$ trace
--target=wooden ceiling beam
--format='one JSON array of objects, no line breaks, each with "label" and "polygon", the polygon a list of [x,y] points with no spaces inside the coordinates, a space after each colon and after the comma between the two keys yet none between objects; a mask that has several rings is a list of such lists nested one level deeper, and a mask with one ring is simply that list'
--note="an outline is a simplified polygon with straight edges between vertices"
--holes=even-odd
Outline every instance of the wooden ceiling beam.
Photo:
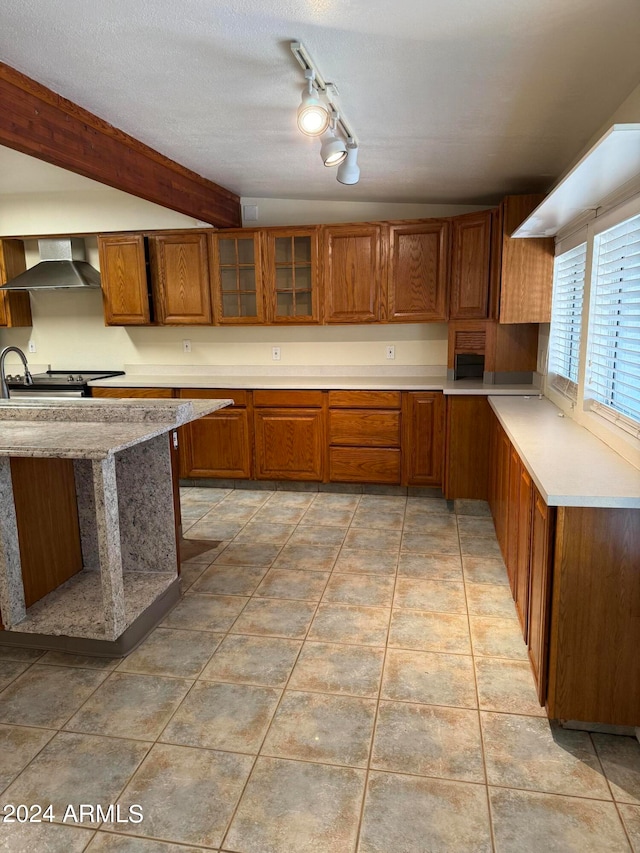
[{"label": "wooden ceiling beam", "polygon": [[6,64],[0,62],[0,144],[125,192],[221,228],[241,226],[240,197],[189,170]]}]

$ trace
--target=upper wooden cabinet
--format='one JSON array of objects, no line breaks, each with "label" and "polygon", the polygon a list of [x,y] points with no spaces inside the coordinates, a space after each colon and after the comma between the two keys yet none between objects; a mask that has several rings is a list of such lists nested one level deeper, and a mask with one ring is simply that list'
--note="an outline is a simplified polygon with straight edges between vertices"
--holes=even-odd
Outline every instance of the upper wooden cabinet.
[{"label": "upper wooden cabinet", "polygon": [[286,228],[284,229],[269,229],[264,232],[264,276],[266,321],[270,323],[281,324],[320,323],[319,264],[319,254],[318,250],[319,228]]},{"label": "upper wooden cabinet", "polygon": [[325,297],[325,323],[362,323],[379,321],[381,314],[381,227],[375,224],[326,226],[322,228],[323,278]]},{"label": "upper wooden cabinet", "polygon": [[452,235],[451,252],[450,318],[454,320],[467,319],[487,319],[489,310],[490,269],[492,212],[487,210],[451,218]]},{"label": "upper wooden cabinet", "polygon": [[240,229],[210,234],[211,264],[211,277],[213,292],[215,322],[222,324],[254,324],[264,322],[263,283],[263,270],[260,231],[249,229]]},{"label": "upper wooden cabinet", "polygon": [[207,238],[204,232],[182,232],[175,234],[166,234],[149,237],[149,243],[154,301],[157,321],[167,325],[209,325],[213,322],[210,289]]},{"label": "upper wooden cabinet", "polygon": [[[0,327],[11,327],[32,326],[32,320],[29,292],[8,291],[0,293]],[[0,285],[3,285],[26,270],[24,247],[22,241],[9,239],[0,241]]]},{"label": "upper wooden cabinet", "polygon": [[389,249],[388,284],[388,305],[387,320],[392,321],[445,321],[447,316],[447,292],[449,249],[449,223],[443,220],[434,219],[414,224],[391,224],[388,229]]},{"label": "upper wooden cabinet", "polygon": [[554,238],[512,238],[511,234],[543,198],[542,194],[518,196],[510,196],[504,199],[494,223],[497,233],[494,242],[494,282],[500,281],[499,294],[499,303],[493,306],[500,323],[550,323],[553,274]]},{"label": "upper wooden cabinet", "polygon": [[98,236],[98,243],[105,322],[106,325],[148,325],[152,323],[145,239],[142,234],[124,234],[120,235]]}]

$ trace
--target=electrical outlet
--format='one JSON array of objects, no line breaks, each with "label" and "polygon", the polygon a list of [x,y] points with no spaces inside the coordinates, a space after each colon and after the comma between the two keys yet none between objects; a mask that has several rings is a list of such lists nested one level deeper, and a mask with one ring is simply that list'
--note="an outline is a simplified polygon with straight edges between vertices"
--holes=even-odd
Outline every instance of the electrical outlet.
[{"label": "electrical outlet", "polygon": [[37,348],[36,343],[32,340],[31,339],[28,343],[28,352],[31,353],[35,353],[37,352]]},{"label": "electrical outlet", "polygon": [[393,345],[388,345],[386,348],[386,358],[389,359],[395,359],[395,346]]},{"label": "electrical outlet", "polygon": [[191,353],[191,340],[189,339],[183,339],[182,344],[184,353]]},{"label": "electrical outlet", "polygon": [[272,360],[281,360],[281,348],[279,347],[274,346],[273,348],[272,346]]}]

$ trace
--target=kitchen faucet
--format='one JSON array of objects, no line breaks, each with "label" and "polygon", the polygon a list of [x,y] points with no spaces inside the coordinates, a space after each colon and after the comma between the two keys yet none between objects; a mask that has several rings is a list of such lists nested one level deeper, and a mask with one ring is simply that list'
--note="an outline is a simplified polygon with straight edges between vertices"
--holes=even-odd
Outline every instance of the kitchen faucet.
[{"label": "kitchen faucet", "polygon": [[23,363],[25,370],[25,385],[33,385],[33,379],[28,367],[26,356],[20,348],[13,346],[6,346],[0,353],[0,399],[9,399],[10,395],[5,376],[5,363],[6,357],[9,352],[14,352],[19,355]]}]

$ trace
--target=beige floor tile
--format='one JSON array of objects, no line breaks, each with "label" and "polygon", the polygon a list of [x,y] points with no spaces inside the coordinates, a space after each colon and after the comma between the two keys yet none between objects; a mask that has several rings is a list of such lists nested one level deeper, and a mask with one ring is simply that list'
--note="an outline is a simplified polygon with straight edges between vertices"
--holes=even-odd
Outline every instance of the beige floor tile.
[{"label": "beige floor tile", "polygon": [[180,582],[180,586],[182,594],[192,587],[196,580],[202,575],[208,564],[191,564],[183,562],[181,565]]},{"label": "beige floor tile", "polygon": [[6,687],[28,668],[30,664],[26,662],[8,661],[2,661],[0,664],[0,692]]},{"label": "beige floor tile", "polygon": [[156,739],[192,685],[191,681],[173,678],[123,673],[111,674],[66,725],[65,729],[72,731],[151,741]]},{"label": "beige floor tile", "polygon": [[368,528],[350,528],[344,540],[344,547],[348,549],[376,551],[388,551],[395,550],[400,546],[401,530],[370,529]]},{"label": "beige floor tile", "polygon": [[398,562],[398,550],[373,552],[369,550],[358,550],[342,548],[335,564],[334,571],[342,573],[370,574],[381,575],[394,575]]},{"label": "beige floor tile", "polygon": [[625,804],[621,804],[618,808],[628,835],[634,853],[640,853],[640,807]]},{"label": "beige floor tile", "polygon": [[358,509],[391,512],[404,512],[407,505],[407,497],[400,495],[382,495],[366,494],[362,496],[358,505]]},{"label": "beige floor tile", "polygon": [[277,706],[282,692],[278,689],[242,684],[217,683],[199,681],[182,703],[160,737],[161,742],[246,753],[257,753]]},{"label": "beige floor tile", "polygon": [[219,541],[224,540],[231,540],[243,530],[243,522],[232,520],[216,519],[206,520],[206,517],[187,527],[183,534],[186,539],[205,540]]},{"label": "beige floor tile", "polygon": [[283,548],[274,564],[273,568],[293,570],[326,571],[330,571],[333,567],[339,552],[339,546],[324,547],[317,545],[294,545],[288,544]]},{"label": "beige floor tile", "polygon": [[0,791],[7,787],[55,734],[55,730],[40,729],[17,726],[0,725]]},{"label": "beige floor tile", "polygon": [[523,791],[489,788],[496,853],[592,853],[628,853],[629,849],[615,806],[611,803]]},{"label": "beige floor tile", "polygon": [[463,557],[468,556],[483,558],[492,558],[498,560],[502,558],[501,550],[495,537],[480,537],[473,534],[466,534],[460,533],[460,549]]},{"label": "beige floor tile", "polygon": [[276,545],[284,545],[288,540],[296,528],[296,524],[283,524],[266,521],[252,521],[243,527],[242,531],[235,537],[235,543],[250,543]]},{"label": "beige floor tile", "polygon": [[364,783],[364,771],[342,767],[259,757],[226,838],[224,847],[233,851],[258,851],[302,853],[351,853],[355,847]]},{"label": "beige floor tile", "polygon": [[382,697],[386,699],[469,708],[477,708],[477,702],[472,658],[467,656],[393,649],[388,649],[382,685]]},{"label": "beige floor tile", "polygon": [[485,657],[476,657],[474,661],[475,666],[480,709],[513,714],[520,714],[545,717],[546,713],[544,707],[540,706],[529,662]]},{"label": "beige floor tile", "polygon": [[287,690],[271,725],[261,753],[265,755],[282,758],[289,758],[356,767],[367,767],[376,708],[376,700],[333,695],[300,692]]},{"label": "beige floor tile", "polygon": [[428,580],[436,580],[462,582],[463,578],[461,559],[459,555],[441,555],[433,556],[401,552],[398,565],[398,576],[418,578]]},{"label": "beige floor tile", "polygon": [[455,513],[459,516],[491,517],[491,511],[488,502],[482,500],[468,499],[456,499],[454,502]]},{"label": "beige floor tile", "polygon": [[336,643],[378,646],[384,646],[387,638],[389,618],[389,609],[381,608],[332,604],[321,604],[315,616],[308,635],[308,639]]},{"label": "beige floor tile", "polygon": [[280,551],[280,546],[267,544],[260,544],[238,543],[232,542],[215,559],[215,564],[228,565],[262,567],[268,567],[274,562]]},{"label": "beige floor tile", "polygon": [[7,646],[0,646],[0,661],[11,661],[27,663],[32,663],[41,658],[45,651],[38,649],[29,649]]},{"label": "beige floor tile", "polygon": [[372,771],[369,778],[358,853],[425,853],[431,851],[442,853],[489,853],[492,849],[486,791],[482,785],[384,773]]},{"label": "beige floor tile", "polygon": [[442,536],[457,537],[458,531],[456,516],[453,514],[449,515],[426,512],[421,509],[418,511],[414,508],[409,508],[406,513],[404,529],[406,533],[431,535],[434,536]]},{"label": "beige floor tile", "polygon": [[481,557],[463,556],[463,569],[465,582],[478,583],[499,584],[508,585],[509,582],[506,569],[502,557],[498,558],[494,557]]},{"label": "beige floor tile", "polygon": [[461,535],[489,538],[496,539],[495,527],[491,517],[483,517],[471,516],[462,514],[458,519],[459,528]]},{"label": "beige floor tile", "polygon": [[616,801],[640,806],[640,744],[636,738],[612,735],[593,733],[592,737],[597,752],[612,790],[613,796]]},{"label": "beige floor tile", "polygon": [[268,490],[256,489],[249,489],[237,488],[229,491],[228,495],[223,499],[222,506],[226,508],[234,506],[238,507],[242,506],[258,508],[267,502],[273,496],[274,492]]},{"label": "beige floor tile", "polygon": [[296,690],[345,694],[367,697],[376,697],[378,692],[384,653],[383,649],[351,645],[342,645],[314,642],[305,642],[290,679],[288,688]]},{"label": "beige floor tile", "polygon": [[229,544],[230,540],[226,539],[227,540],[212,541],[210,547],[203,551],[200,551],[187,560],[181,560],[181,572],[192,567],[197,568],[201,571],[213,562],[217,557]]},{"label": "beige floor tile", "polygon": [[312,496],[302,495],[295,495],[295,497],[302,497],[306,499],[305,504],[295,504],[283,503],[279,497],[273,497],[256,512],[252,520],[253,523],[271,523],[288,525],[295,524],[301,521],[312,499]]},{"label": "beige floor tile", "polygon": [[509,587],[504,585],[465,583],[468,610],[471,615],[492,616],[507,618],[516,618],[515,605]]},{"label": "beige floor tile", "polygon": [[223,633],[229,630],[249,599],[248,597],[201,594],[193,590],[186,594],[161,624],[162,627],[187,630],[208,631],[216,633]]},{"label": "beige floor tile", "polygon": [[417,554],[432,555],[448,555],[459,556],[460,550],[458,538],[457,534],[448,533],[444,534],[432,534],[404,533],[402,538],[401,551]]},{"label": "beige floor tile", "polygon": [[302,521],[303,525],[324,526],[346,528],[351,524],[355,510],[338,506],[334,507],[326,507],[321,505],[313,504],[306,512]]},{"label": "beige floor tile", "polygon": [[231,489],[225,488],[192,486],[190,487],[180,487],[180,499],[181,503],[203,502],[212,504],[220,501],[231,493]]},{"label": "beige floor tile", "polygon": [[251,756],[211,750],[161,744],[156,744],[117,802],[125,809],[134,803],[142,806],[144,819],[141,823],[127,826],[130,834],[161,838],[167,841],[217,848],[249,775],[253,761]]},{"label": "beige floor tile", "polygon": [[308,545],[330,547],[336,547],[341,546],[347,531],[347,527],[324,526],[316,524],[306,524],[300,523],[289,539],[288,545]]},{"label": "beige floor tile", "polygon": [[474,782],[485,782],[479,719],[477,711],[417,704],[386,702],[382,701],[379,708],[371,766],[376,769]]},{"label": "beige floor tile", "polygon": [[394,577],[348,573],[342,574],[334,571],[324,591],[323,601],[327,602],[357,605],[390,607],[393,596],[394,584]]},{"label": "beige floor tile", "polygon": [[2,850],[8,853],[50,853],[82,853],[91,839],[94,831],[73,826],[44,823],[38,824],[34,823],[22,824],[3,824]]},{"label": "beige floor tile", "polygon": [[366,528],[381,529],[402,530],[404,522],[404,511],[397,512],[380,509],[360,506],[356,511],[351,522],[351,526],[355,528]]},{"label": "beige floor tile", "polygon": [[361,500],[361,496],[357,494],[333,493],[321,492],[314,497],[313,507],[317,508],[351,510],[355,511]]},{"label": "beige floor tile", "polygon": [[0,722],[21,725],[59,728],[76,711],[107,676],[107,672],[77,668],[42,666],[36,664],[20,676],[0,694]]},{"label": "beige floor tile", "polygon": [[182,678],[195,678],[202,670],[222,639],[222,635],[207,632],[176,630],[161,627],[155,629],[143,643],[127,657],[118,667],[118,671],[139,673],[153,675],[164,675]]},{"label": "beige floor tile", "polygon": [[289,600],[269,599],[260,599],[252,598],[234,624],[230,632],[241,634],[253,634],[296,639],[302,639],[306,634],[316,609],[316,603]]},{"label": "beige floor tile", "polygon": [[489,784],[540,791],[550,793],[610,800],[611,796],[588,732],[566,730],[544,718],[538,718],[497,713],[481,712],[481,721],[485,750],[485,760]]},{"label": "beige floor tile", "polygon": [[202,853],[202,848],[187,847],[163,842],[104,832],[97,832],[87,849],[87,853]]},{"label": "beige floor tile", "polygon": [[200,676],[201,680],[227,681],[277,687],[285,685],[302,646],[302,642],[280,638],[238,635],[229,635],[222,642]]},{"label": "beige floor tile", "polygon": [[519,621],[514,618],[509,619],[487,616],[470,616],[470,623],[474,654],[481,656],[506,658],[516,660],[528,660],[527,648],[523,638]]},{"label": "beige floor tile", "polygon": [[455,582],[426,580],[413,578],[399,577],[396,585],[394,599],[394,607],[436,612],[445,612],[463,614],[467,613],[464,589],[464,584]]},{"label": "beige floor tile", "polygon": [[213,595],[219,595],[250,596],[255,590],[267,571],[266,568],[245,567],[233,565],[229,566],[214,564],[201,573],[193,585],[192,592]]},{"label": "beige floor tile", "polygon": [[51,650],[46,652],[39,661],[40,664],[46,665],[69,666],[89,669],[108,670],[113,670],[122,660],[122,658],[113,658],[74,654],[70,654],[58,651]]},{"label": "beige floor tile", "polygon": [[[279,489],[278,491],[272,492],[268,502],[264,507],[291,508],[306,510],[317,499],[317,492],[297,492],[290,489]],[[295,486],[295,482],[288,482],[288,486]]]},{"label": "beige floor tile", "polygon": [[260,597],[317,601],[321,598],[329,576],[329,572],[302,571],[270,568],[254,594]]},{"label": "beige floor tile", "polygon": [[449,502],[442,498],[433,498],[409,497],[407,501],[406,512],[407,516],[415,513],[430,514],[445,514],[454,515],[454,510],[453,502]]},{"label": "beige floor tile", "polygon": [[[79,804],[109,804],[115,802],[119,794],[148,751],[151,744],[137,741],[89,735],[61,732],[52,739],[4,793],[4,802],[52,804],[56,822],[62,822],[66,807],[72,804],[77,811]],[[84,826],[97,826],[99,822],[89,821]]]},{"label": "beige floor tile", "polygon": [[393,610],[389,638],[389,646],[418,650],[470,655],[471,647],[467,616],[447,613],[425,612],[410,610]]}]

